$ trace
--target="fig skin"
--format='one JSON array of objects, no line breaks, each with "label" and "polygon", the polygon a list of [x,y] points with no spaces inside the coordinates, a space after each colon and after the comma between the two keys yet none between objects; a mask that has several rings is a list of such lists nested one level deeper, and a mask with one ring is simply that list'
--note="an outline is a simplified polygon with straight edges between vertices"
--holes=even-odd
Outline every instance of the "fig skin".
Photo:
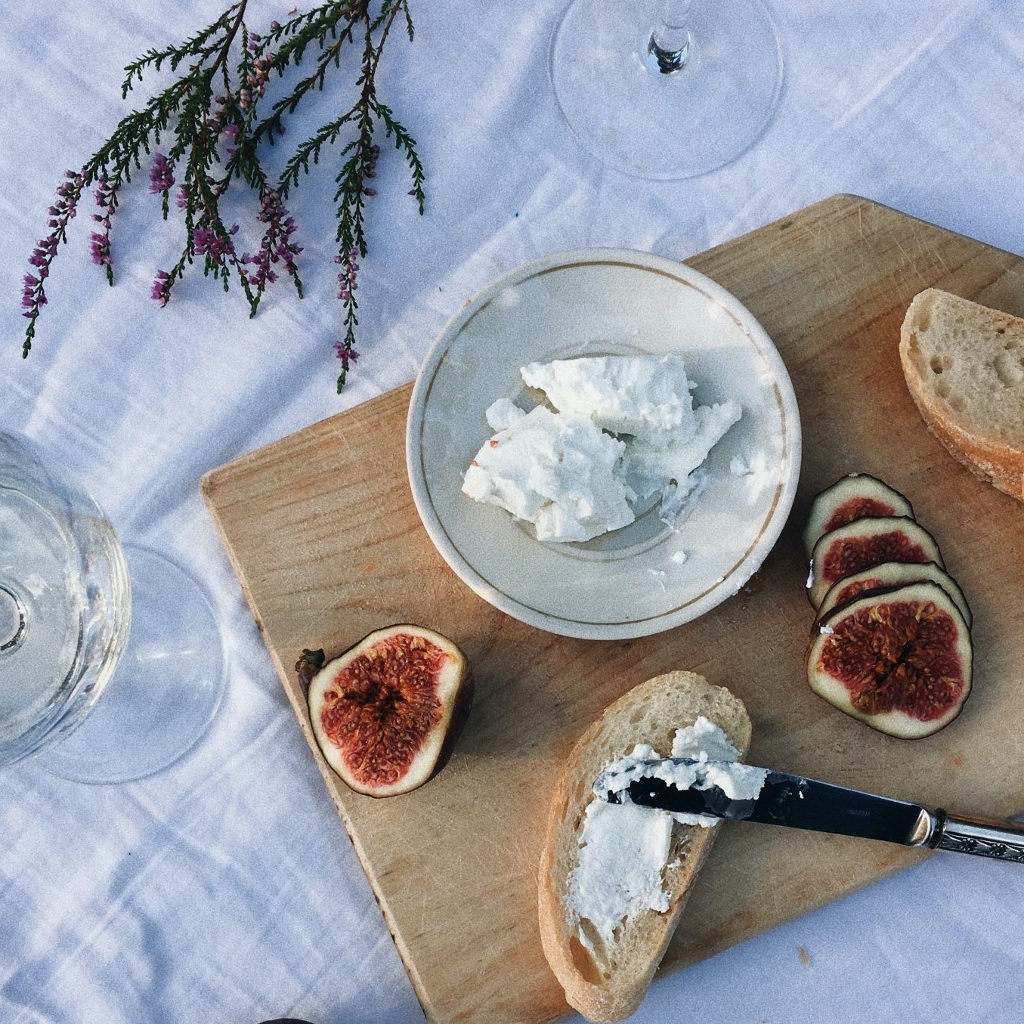
[{"label": "fig skin", "polygon": [[[864,594],[839,607],[814,626],[806,654],[807,679],[812,690],[834,706],[876,730],[898,738],[917,739],[937,733],[959,715],[972,689],[973,648],[970,631],[956,604],[936,582],[928,581],[887,588]],[[845,680],[830,664],[847,668]]]},{"label": "fig skin", "polygon": [[861,518],[892,517],[915,518],[912,504],[903,494],[872,475],[863,473],[852,473],[839,479],[816,496],[811,506],[803,535],[805,555],[810,560],[816,542],[826,533]]},{"label": "fig skin", "polygon": [[937,583],[955,603],[969,628],[973,626],[973,615],[962,589],[954,578],[935,562],[919,563],[884,562],[841,578],[830,587],[818,607],[817,620],[822,620],[836,608],[846,604],[858,596],[866,596],[871,592],[915,582],[931,581]]},{"label": "fig skin", "polygon": [[375,798],[409,793],[428,781],[446,764],[471,707],[474,686],[465,655],[451,640],[432,630],[413,624],[398,624],[372,632],[322,668],[310,679],[307,696],[310,721],[316,742],[331,769],[353,790]]},{"label": "fig skin", "polygon": [[932,536],[914,520],[904,517],[872,517],[854,521],[825,534],[816,543],[812,555],[807,586],[808,599],[815,609],[819,608],[827,591],[838,579],[888,561],[920,563],[934,562],[944,570],[945,565],[937,544]]}]

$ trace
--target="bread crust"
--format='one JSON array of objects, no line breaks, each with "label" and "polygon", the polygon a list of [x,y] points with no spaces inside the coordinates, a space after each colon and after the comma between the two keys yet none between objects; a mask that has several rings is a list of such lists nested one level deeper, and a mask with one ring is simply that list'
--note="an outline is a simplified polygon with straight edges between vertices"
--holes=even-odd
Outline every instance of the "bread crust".
[{"label": "bread crust", "polygon": [[538,876],[540,934],[546,958],[563,988],[568,1002],[590,1021],[618,1021],[632,1014],[639,1006],[677,926],[692,884],[720,828],[674,825],[669,865],[662,875],[671,900],[667,912],[646,911],[623,926],[612,951],[598,944],[597,955],[591,955],[577,937],[578,924],[567,911],[565,899],[571,870],[578,862],[579,839],[585,808],[594,798],[592,782],[607,764],[631,752],[636,743],[647,743],[667,756],[676,730],[693,724],[702,715],[719,725],[744,756],[750,744],[751,724],[743,703],[725,688],[712,685],[695,673],[674,671],[647,680],[616,701],[584,732],[571,752],[553,794]]},{"label": "bread crust", "polygon": [[[978,362],[998,357],[998,350],[1009,342],[1024,350],[1024,320],[937,289],[927,289],[915,297],[908,310],[901,328],[900,358],[908,389],[927,427],[952,456],[976,476],[1020,501],[1024,501],[1024,438],[1009,442],[994,436],[972,417],[972,404],[979,399],[960,396],[960,410],[952,402],[956,397],[939,392],[938,378],[931,367],[931,361],[953,349],[959,358]],[[970,329],[975,345],[966,345],[950,341],[953,325],[959,331]],[[1024,405],[1017,403],[1017,416],[1024,422]]]}]

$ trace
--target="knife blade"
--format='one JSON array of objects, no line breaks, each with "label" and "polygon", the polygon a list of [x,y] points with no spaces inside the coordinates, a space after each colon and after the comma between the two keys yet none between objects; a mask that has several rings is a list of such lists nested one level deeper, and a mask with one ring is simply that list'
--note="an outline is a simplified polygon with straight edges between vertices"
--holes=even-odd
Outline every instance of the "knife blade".
[{"label": "knife blade", "polygon": [[680,758],[633,761],[626,784],[621,774],[605,770],[594,783],[595,794],[611,803],[629,802],[672,812],[708,815],[717,818],[747,821],[890,842],[906,846],[943,849],[1024,863],[1024,826],[1010,822],[953,816],[940,809],[932,811],[918,804],[851,789],[779,771],[764,769],[764,782],[756,799],[735,799],[716,784],[701,788],[681,788],[664,778],[678,767],[720,767],[728,771],[728,762],[706,762]]}]

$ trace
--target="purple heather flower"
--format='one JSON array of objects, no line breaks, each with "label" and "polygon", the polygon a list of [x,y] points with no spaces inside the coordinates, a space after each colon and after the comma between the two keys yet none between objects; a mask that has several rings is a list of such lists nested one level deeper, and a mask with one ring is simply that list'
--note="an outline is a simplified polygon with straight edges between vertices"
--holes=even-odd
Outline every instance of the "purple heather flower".
[{"label": "purple heather flower", "polygon": [[[196,253],[202,255],[206,255],[213,263],[218,264],[222,263],[225,255],[233,255],[234,247],[229,239],[220,235],[216,229],[199,225],[193,229],[192,237]],[[230,233],[234,233],[233,229]]]},{"label": "purple heather flower", "polygon": [[341,362],[343,371],[347,371],[351,365],[358,361],[359,357],[359,353],[354,349],[349,347],[342,341],[337,341],[334,346],[338,358]]},{"label": "purple heather flower", "polygon": [[[253,62],[253,71],[248,73],[246,77],[246,86],[240,89],[238,95],[238,105],[240,109],[245,110],[252,106],[253,96],[262,97],[265,93],[265,85],[274,63],[274,57],[269,54],[264,54]],[[260,37],[254,34],[250,36],[249,49],[252,53],[255,49]]]},{"label": "purple heather flower", "polygon": [[159,302],[162,307],[167,305],[170,295],[170,291],[172,283],[170,276],[166,271],[158,270],[153,283],[151,291],[151,298]]},{"label": "purple heather flower", "polygon": [[207,252],[212,246],[216,238],[215,232],[200,226],[193,229],[193,240],[197,251],[201,254]]},{"label": "purple heather flower", "polygon": [[157,152],[153,158],[153,164],[150,171],[150,193],[157,194],[168,192],[174,185],[173,169],[164,154]]},{"label": "purple heather flower", "polygon": [[358,252],[356,248],[352,248],[346,256],[339,255],[335,257],[335,263],[343,264],[343,269],[338,275],[338,286],[337,299],[349,303],[352,299],[352,293],[358,288],[357,277],[359,268],[358,257]]},{"label": "purple heather flower", "polygon": [[261,289],[279,277],[272,265],[281,263],[289,276],[297,280],[297,270],[295,258],[303,249],[291,240],[296,227],[295,222],[281,202],[279,195],[274,189],[264,188],[261,197],[261,209],[256,218],[266,226],[259,250],[255,255],[246,254],[241,261],[256,268],[247,275],[249,284]]},{"label": "purple heather flower", "polygon": [[40,308],[47,303],[43,282],[48,277],[50,264],[55,256],[61,243],[65,240],[68,222],[75,216],[76,208],[85,184],[85,174],[69,170],[65,172],[65,179],[57,188],[57,199],[48,210],[50,232],[45,238],[38,240],[28,260],[29,265],[36,269],[37,273],[24,275],[22,297],[23,316],[30,321],[26,334],[24,353],[28,352],[34,332],[35,320],[39,317]]},{"label": "purple heather flower", "polygon": [[105,234],[93,232],[90,239],[91,253],[92,262],[97,265],[102,266],[111,266],[110,242],[109,237]]},{"label": "purple heather flower", "polygon": [[[31,284],[29,280],[30,275],[27,274],[23,285],[22,304],[23,308],[31,311],[38,307],[46,304],[47,300],[42,288],[42,284],[41,280],[33,278]],[[32,315],[37,317],[38,313],[31,314],[26,312],[26,316]]]},{"label": "purple heather flower", "polygon": [[112,273],[110,269],[112,265],[110,232],[111,234],[111,220],[116,208],[116,187],[112,186],[105,177],[99,177],[94,194],[94,199],[101,212],[93,215],[93,220],[100,224],[102,230],[91,233],[90,239],[92,259],[93,263],[107,268],[108,280],[112,280]]}]

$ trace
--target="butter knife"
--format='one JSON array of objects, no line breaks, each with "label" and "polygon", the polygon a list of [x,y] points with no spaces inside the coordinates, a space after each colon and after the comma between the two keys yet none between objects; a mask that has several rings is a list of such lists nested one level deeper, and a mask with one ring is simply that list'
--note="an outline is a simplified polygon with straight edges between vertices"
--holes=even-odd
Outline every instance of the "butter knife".
[{"label": "butter knife", "polygon": [[757,799],[733,800],[719,787],[681,789],[655,774],[671,774],[672,767],[701,764],[688,759],[670,758],[634,762],[626,787],[614,772],[603,772],[594,783],[595,794],[612,803],[625,803],[624,791],[632,803],[674,812],[705,815],[885,841],[911,847],[940,849],[1024,863],[1024,825],[1010,822],[955,816],[940,809],[931,811],[917,804],[854,790],[774,770],[765,770],[764,782]]}]

